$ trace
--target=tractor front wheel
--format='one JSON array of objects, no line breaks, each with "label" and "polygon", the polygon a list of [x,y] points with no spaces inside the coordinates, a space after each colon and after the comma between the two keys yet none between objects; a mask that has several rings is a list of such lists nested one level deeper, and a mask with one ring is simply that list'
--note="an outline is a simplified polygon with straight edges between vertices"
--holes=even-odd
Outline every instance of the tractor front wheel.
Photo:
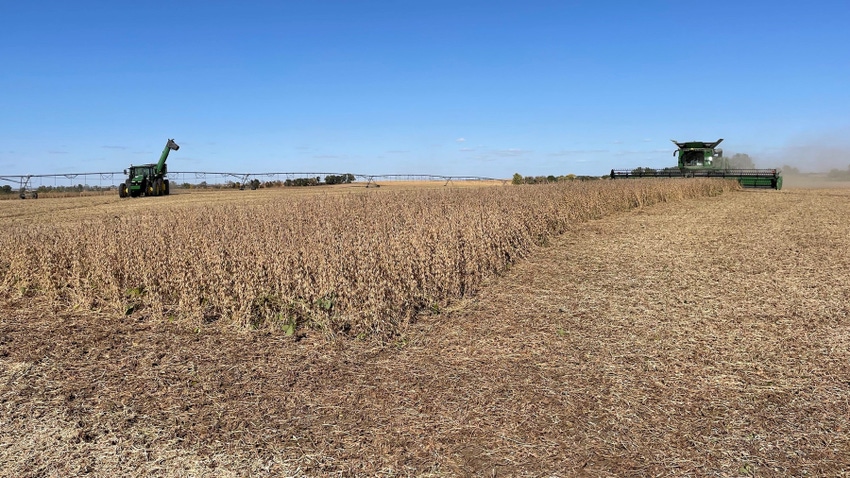
[{"label": "tractor front wheel", "polygon": [[170,184],[169,180],[164,180],[164,195],[169,195],[170,193]]},{"label": "tractor front wheel", "polygon": [[119,186],[119,197],[122,198],[126,198],[128,195],[127,187],[125,183],[121,183]]}]

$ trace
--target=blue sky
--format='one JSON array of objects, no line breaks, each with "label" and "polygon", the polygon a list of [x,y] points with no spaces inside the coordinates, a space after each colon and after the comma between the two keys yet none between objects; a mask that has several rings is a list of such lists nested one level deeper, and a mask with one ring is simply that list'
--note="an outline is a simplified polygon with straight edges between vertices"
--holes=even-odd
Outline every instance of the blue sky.
[{"label": "blue sky", "polygon": [[787,162],[809,170],[850,165],[850,36],[850,1],[622,1],[176,1],[0,2],[0,174],[36,174],[90,171],[120,171],[128,165],[156,161],[168,137],[182,146],[168,161],[172,171],[323,171],[383,174],[410,173],[508,177],[512,174],[603,174],[612,168],[674,165],[671,140],[713,140],[723,136],[725,151],[750,153],[759,166],[775,167]]}]

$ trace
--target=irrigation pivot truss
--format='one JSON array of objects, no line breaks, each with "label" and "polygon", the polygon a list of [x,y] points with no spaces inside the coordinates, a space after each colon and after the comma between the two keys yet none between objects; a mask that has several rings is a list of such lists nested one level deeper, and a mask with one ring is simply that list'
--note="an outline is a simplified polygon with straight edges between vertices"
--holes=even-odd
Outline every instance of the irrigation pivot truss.
[{"label": "irrigation pivot truss", "polygon": [[113,180],[116,176],[123,178],[124,172],[88,172],[86,173],[72,173],[50,174],[9,175],[7,174],[0,174],[0,180],[18,184],[22,187],[28,187],[34,178],[39,179],[50,178],[57,180],[61,178],[66,180],[73,181],[79,177],[83,177],[86,181],[90,178],[96,178],[100,180]]},{"label": "irrigation pivot truss", "polygon": [[330,176],[339,176],[347,174],[351,174],[359,180],[367,180],[367,187],[378,180],[397,181],[445,181],[446,185],[454,181],[508,181],[500,178],[472,176],[458,176],[423,174],[364,174],[329,172],[279,172],[257,173],[209,172],[169,172],[169,177],[174,177],[173,181],[179,181],[182,176],[184,179],[205,180],[209,178],[228,180],[235,177],[242,185],[254,179],[269,181],[302,178],[318,178]]},{"label": "irrigation pivot truss", "polygon": [[[303,178],[321,178],[329,176],[350,174],[358,180],[366,181],[366,187],[377,185],[377,181],[444,181],[446,186],[454,181],[501,181],[507,183],[508,179],[476,176],[462,176],[423,174],[364,174],[321,172],[275,172],[253,173],[194,171],[169,171],[167,175],[176,188],[184,183],[207,182],[211,184],[224,184],[230,182],[238,182],[244,185],[255,179],[264,182]],[[21,195],[36,191],[41,187],[69,187],[82,186],[90,188],[107,189],[115,187],[127,178],[124,172],[82,172],[76,173],[42,174],[16,175],[0,174],[0,180],[15,184],[19,187]]]}]

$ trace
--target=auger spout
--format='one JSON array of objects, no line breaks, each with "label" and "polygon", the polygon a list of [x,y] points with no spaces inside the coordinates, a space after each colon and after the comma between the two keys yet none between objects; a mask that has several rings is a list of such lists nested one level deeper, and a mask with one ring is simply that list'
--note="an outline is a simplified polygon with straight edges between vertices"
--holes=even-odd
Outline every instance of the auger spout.
[{"label": "auger spout", "polygon": [[166,172],[166,161],[169,154],[170,150],[179,150],[179,145],[176,144],[173,139],[168,139],[167,143],[165,147],[157,164],[156,170],[156,174],[164,175]]}]

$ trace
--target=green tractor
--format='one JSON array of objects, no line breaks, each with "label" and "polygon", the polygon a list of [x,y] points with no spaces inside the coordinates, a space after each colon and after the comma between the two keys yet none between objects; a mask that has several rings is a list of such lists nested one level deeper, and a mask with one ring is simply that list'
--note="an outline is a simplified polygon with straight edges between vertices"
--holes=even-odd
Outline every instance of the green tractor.
[{"label": "green tractor", "polygon": [[662,177],[714,177],[735,179],[745,188],[781,189],[782,185],[781,171],[774,169],[734,169],[730,167],[728,158],[724,157],[721,149],[716,147],[724,140],[721,138],[714,142],[703,142],[699,141],[679,142],[672,140],[678,148],[673,154],[678,157],[678,166],[663,169],[639,168],[632,170],[611,170],[610,176],[612,179],[629,178]]},{"label": "green tractor", "polygon": [[127,197],[150,196],[170,195],[170,184],[166,177],[167,171],[166,160],[171,150],[179,150],[179,146],[173,140],[169,138],[157,164],[130,165],[129,171],[125,169],[124,173],[128,175],[128,180],[119,186],[119,196],[123,198]]}]

